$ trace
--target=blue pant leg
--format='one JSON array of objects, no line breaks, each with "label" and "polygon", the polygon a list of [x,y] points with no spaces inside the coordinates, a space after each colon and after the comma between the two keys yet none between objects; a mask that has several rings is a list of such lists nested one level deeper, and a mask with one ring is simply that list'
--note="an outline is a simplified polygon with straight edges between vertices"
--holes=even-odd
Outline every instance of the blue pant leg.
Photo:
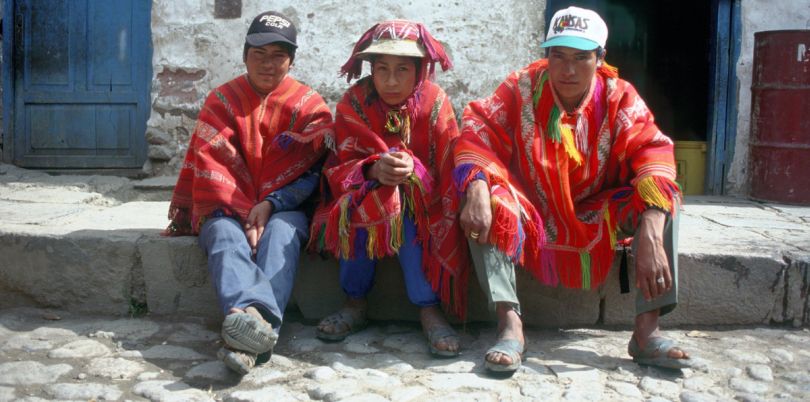
[{"label": "blue pant leg", "polygon": [[256,264],[263,274],[272,289],[271,295],[274,299],[274,303],[267,304],[259,303],[267,310],[263,312],[266,320],[276,328],[281,326],[284,311],[289,301],[296,276],[301,248],[308,236],[308,219],[302,211],[283,211],[272,214],[257,245]]},{"label": "blue pant leg", "polygon": [[257,304],[270,311],[277,308],[273,289],[268,279],[251,258],[251,251],[242,227],[235,219],[226,217],[209,218],[202,226],[199,236],[199,244],[205,251],[208,257],[208,268],[223,314],[227,314],[231,308],[245,308],[253,304]]},{"label": "blue pant leg", "polygon": [[438,304],[439,300],[437,296],[427,281],[422,262],[422,255],[423,249],[416,236],[417,230],[416,225],[406,212],[403,218],[404,231],[403,242],[398,252],[399,261],[402,269],[407,292],[410,301],[414,304],[421,307],[425,307]]},{"label": "blue pant leg", "polygon": [[355,258],[348,260],[342,258],[339,260],[340,268],[340,284],[345,293],[352,299],[363,299],[370,291],[373,285],[376,271],[376,261],[368,258],[365,245],[367,237],[367,233],[363,230],[358,230],[355,241]]}]

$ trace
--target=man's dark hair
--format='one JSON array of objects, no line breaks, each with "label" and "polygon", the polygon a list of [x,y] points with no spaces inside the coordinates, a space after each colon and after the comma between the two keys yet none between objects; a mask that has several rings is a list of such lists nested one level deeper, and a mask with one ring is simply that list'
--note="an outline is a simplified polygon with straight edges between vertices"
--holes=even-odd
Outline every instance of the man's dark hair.
[{"label": "man's dark hair", "polygon": [[[280,47],[289,55],[290,59],[290,64],[292,65],[295,59],[296,47],[284,42],[274,42],[268,44],[276,45]],[[247,57],[247,53],[250,48],[255,46],[251,46],[245,42],[243,52],[243,62],[245,62]]]}]

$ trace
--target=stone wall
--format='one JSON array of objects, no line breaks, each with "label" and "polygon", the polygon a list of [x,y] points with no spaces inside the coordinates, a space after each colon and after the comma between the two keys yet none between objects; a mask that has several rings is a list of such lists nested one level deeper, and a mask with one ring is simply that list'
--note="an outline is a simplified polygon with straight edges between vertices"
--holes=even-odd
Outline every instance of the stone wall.
[{"label": "stone wall", "polygon": [[[244,71],[241,56],[244,34],[253,16],[269,8],[282,11],[298,25],[300,50],[291,73],[294,77],[316,88],[333,108],[348,85],[336,73],[348,56],[355,40],[376,21],[393,18],[407,18],[424,22],[435,36],[444,43],[456,66],[454,71],[438,74],[437,80],[450,95],[458,114],[467,102],[489,94],[509,72],[526,64],[541,55],[539,44],[544,35],[543,21],[545,1],[515,0],[504,2],[482,0],[472,7],[462,1],[399,1],[381,0],[372,8],[368,2],[291,0],[268,3],[255,0],[153,0],[152,20],[153,64],[152,113],[147,132],[150,160],[144,168],[151,175],[172,174],[180,164],[199,109],[209,90]],[[741,196],[748,193],[749,180],[748,167],[752,68],[754,32],[775,29],[810,29],[810,0],[771,1],[765,0],[742,0],[742,50],[737,64],[738,86],[738,120],[734,158],[727,174],[727,192]]]},{"label": "stone wall", "polygon": [[279,10],[292,19],[299,29],[299,50],[290,75],[316,88],[333,108],[349,85],[338,76],[338,70],[348,57],[354,43],[365,30],[378,21],[396,18],[412,19],[425,23],[433,35],[442,42],[455,64],[456,71],[438,73],[437,82],[449,93],[458,114],[469,101],[492,92],[496,86],[510,72],[541,56],[539,45],[543,35],[545,1],[511,0],[507,1],[481,0],[473,7],[463,1],[398,1],[384,0],[373,2],[337,1],[290,0],[267,2],[255,0],[153,0],[152,18],[153,62],[152,112],[147,131],[150,161],[144,167],[148,175],[172,174],[182,162],[189,136],[194,127],[195,119],[205,97],[211,89],[244,72],[242,48],[247,27],[254,16],[268,9]]}]

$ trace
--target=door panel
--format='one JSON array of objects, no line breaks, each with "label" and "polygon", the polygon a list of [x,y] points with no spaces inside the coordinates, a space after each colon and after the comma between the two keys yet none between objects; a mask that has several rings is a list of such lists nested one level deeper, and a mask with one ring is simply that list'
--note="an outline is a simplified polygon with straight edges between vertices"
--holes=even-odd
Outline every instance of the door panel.
[{"label": "door panel", "polygon": [[16,0],[15,15],[21,26],[15,36],[16,47],[14,76],[15,94],[13,162],[19,166],[37,168],[140,168],[146,159],[145,128],[149,110],[149,92],[151,77],[151,42],[149,24],[151,2],[140,0]]}]

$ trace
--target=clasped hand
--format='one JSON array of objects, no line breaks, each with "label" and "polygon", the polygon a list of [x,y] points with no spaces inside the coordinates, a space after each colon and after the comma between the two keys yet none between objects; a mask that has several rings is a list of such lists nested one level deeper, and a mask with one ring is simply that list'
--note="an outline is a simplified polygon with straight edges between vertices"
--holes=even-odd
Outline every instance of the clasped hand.
[{"label": "clasped hand", "polygon": [[381,155],[380,159],[375,162],[367,172],[367,178],[376,180],[383,185],[395,186],[404,183],[407,178],[414,172],[414,162],[412,157],[409,153],[401,151],[385,153]]},{"label": "clasped hand", "polygon": [[257,251],[257,244],[263,233],[266,225],[273,211],[273,204],[267,200],[263,200],[256,204],[251,210],[244,225],[245,234],[253,255],[255,255]]}]

